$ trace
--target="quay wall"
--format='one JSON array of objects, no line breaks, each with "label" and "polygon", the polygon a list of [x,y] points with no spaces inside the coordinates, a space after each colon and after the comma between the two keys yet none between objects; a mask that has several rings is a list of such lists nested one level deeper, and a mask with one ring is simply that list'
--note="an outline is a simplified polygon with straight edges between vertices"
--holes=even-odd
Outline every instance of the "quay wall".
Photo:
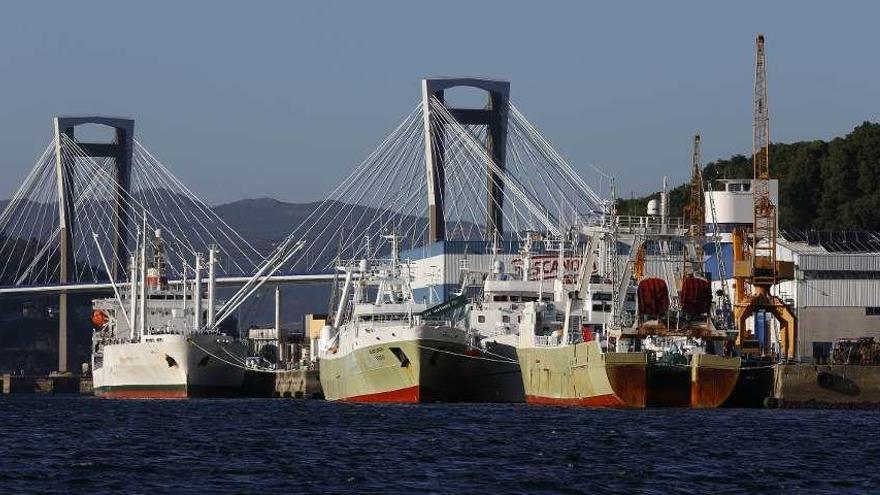
[{"label": "quay wall", "polygon": [[774,396],[767,405],[776,407],[857,408],[880,408],[880,366],[841,365],[785,364],[776,365],[774,377]]}]

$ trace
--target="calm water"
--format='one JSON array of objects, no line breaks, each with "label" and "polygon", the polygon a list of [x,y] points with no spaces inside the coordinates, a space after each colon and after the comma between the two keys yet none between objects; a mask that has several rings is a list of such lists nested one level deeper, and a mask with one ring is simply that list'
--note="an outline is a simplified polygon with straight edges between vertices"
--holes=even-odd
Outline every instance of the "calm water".
[{"label": "calm water", "polygon": [[0,493],[100,493],[104,492],[245,493],[770,493],[880,493],[880,411],[689,410],[619,411],[565,409],[514,405],[438,405],[404,406],[353,405],[291,400],[114,401],[80,397],[0,396]]}]

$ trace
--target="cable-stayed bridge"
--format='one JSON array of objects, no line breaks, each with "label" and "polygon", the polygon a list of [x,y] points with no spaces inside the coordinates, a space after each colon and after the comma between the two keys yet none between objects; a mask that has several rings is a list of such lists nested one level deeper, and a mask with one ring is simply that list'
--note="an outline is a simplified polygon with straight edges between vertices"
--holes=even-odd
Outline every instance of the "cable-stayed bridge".
[{"label": "cable-stayed bridge", "polygon": [[[423,80],[421,100],[354,170],[276,244],[289,247],[291,240],[305,244],[272,278],[272,283],[295,283],[333,280],[334,260],[372,257],[388,253],[382,236],[394,231],[403,240],[401,248],[416,248],[446,241],[482,241],[517,240],[525,232],[547,232],[556,235],[585,224],[601,222],[608,208],[609,177],[594,167],[575,170],[509,99],[509,83],[497,80],[444,78]],[[59,294],[59,371],[67,371],[68,294],[110,292],[110,280],[124,280],[140,237],[162,231],[171,283],[180,283],[193,273],[196,256],[212,246],[218,251],[217,284],[241,285],[249,280],[275,253],[261,252],[187,188],[134,134],[134,120],[85,116],[55,118],[54,135],[0,215],[0,296]],[[462,86],[486,91],[486,104],[479,108],[454,108],[445,101],[445,91]],[[94,143],[77,140],[76,127],[88,124],[106,125],[115,131],[111,143]]]}]

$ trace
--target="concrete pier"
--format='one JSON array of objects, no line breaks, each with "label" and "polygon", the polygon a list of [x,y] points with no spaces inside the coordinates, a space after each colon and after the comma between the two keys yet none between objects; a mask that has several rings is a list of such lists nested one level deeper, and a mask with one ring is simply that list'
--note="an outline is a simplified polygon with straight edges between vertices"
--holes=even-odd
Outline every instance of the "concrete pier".
[{"label": "concrete pier", "polygon": [[319,379],[317,370],[292,370],[284,373],[275,375],[274,397],[297,398],[323,398],[322,388]]},{"label": "concrete pier", "polygon": [[321,399],[323,395],[317,370],[296,369],[283,371],[276,373],[268,373],[253,371],[246,372],[244,390],[245,395],[251,397],[269,397],[292,398]]}]

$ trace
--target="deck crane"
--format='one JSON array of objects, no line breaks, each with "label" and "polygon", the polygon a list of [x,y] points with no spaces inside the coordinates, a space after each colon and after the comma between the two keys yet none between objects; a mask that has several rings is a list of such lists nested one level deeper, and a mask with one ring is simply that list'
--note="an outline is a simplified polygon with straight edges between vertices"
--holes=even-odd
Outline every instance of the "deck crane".
[{"label": "deck crane", "polygon": [[[683,276],[694,275],[702,276],[706,275],[704,264],[705,260],[704,243],[708,241],[706,231],[707,219],[712,226],[711,234],[717,265],[718,276],[721,283],[721,298],[718,307],[720,314],[714,321],[716,328],[728,329],[730,318],[730,301],[725,281],[726,271],[722,253],[713,193],[706,193],[701,158],[701,137],[699,133],[693,136],[692,170],[689,197],[684,209],[685,219],[685,224],[688,228],[691,248],[686,253],[683,271]],[[706,218],[707,197],[711,219]]]},{"label": "deck crane", "polygon": [[[773,315],[780,323],[782,355],[788,359],[794,359],[796,352],[797,321],[790,308],[777,296],[771,294],[771,288],[779,282],[793,278],[793,263],[776,260],[777,213],[770,194],[769,153],[769,123],[764,36],[760,33],[756,39],[756,54],[753,125],[753,157],[754,179],[752,187],[753,201],[753,226],[748,249],[734,249],[735,260],[734,275],[737,282],[736,300],[734,306],[734,314],[739,333],[739,344],[745,348],[744,342],[755,339],[746,329],[746,319],[762,310]],[[770,350],[770,332],[764,332],[763,341],[758,343],[765,353]],[[745,247],[742,230],[734,233],[734,245]],[[748,293],[742,290],[747,283],[753,289]]]}]

